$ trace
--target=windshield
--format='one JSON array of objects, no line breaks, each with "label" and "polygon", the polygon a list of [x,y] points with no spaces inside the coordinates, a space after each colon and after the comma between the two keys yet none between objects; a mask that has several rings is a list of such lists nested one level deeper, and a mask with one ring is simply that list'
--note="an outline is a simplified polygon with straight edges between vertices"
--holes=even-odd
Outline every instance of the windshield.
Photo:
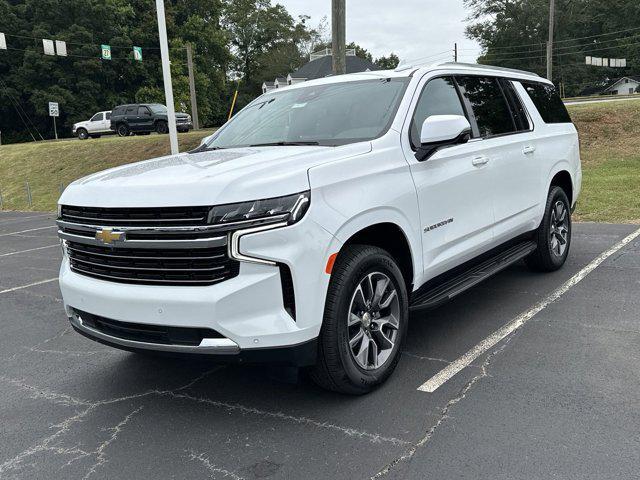
[{"label": "windshield", "polygon": [[152,104],[147,106],[155,113],[158,114],[166,114],[167,110],[166,106],[159,104]]},{"label": "windshield", "polygon": [[385,133],[390,126],[409,80],[404,78],[357,81],[311,86],[282,91],[261,96],[244,109],[217,135],[207,144],[207,148],[226,148],[275,144],[305,144],[334,146],[374,139]]}]

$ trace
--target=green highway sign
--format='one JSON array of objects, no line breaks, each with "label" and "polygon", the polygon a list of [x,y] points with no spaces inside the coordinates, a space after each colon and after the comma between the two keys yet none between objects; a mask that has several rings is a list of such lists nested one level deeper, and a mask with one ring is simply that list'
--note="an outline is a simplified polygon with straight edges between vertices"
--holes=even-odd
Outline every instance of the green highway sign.
[{"label": "green highway sign", "polygon": [[112,59],[111,54],[111,49],[110,45],[103,45],[105,44],[101,45],[102,55],[102,59],[106,60],[110,60]]},{"label": "green highway sign", "polygon": [[133,52],[134,60],[138,61],[142,61],[143,57],[142,56],[142,48],[140,47],[134,46],[133,48]]}]

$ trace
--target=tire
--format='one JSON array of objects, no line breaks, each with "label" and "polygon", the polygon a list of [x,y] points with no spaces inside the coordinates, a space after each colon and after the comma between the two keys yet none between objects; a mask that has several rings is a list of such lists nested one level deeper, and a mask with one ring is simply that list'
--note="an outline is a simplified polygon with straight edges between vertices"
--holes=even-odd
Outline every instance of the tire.
[{"label": "tire", "polygon": [[156,123],[156,132],[159,134],[167,134],[168,132],[168,126],[167,122],[161,120]]},{"label": "tire", "polygon": [[130,131],[127,125],[125,124],[119,124],[117,127],[117,132],[118,136],[122,137],[126,137],[130,135]]},{"label": "tire", "polygon": [[78,139],[83,140],[85,140],[89,138],[89,135],[87,130],[83,128],[81,128],[77,130],[77,133]]},{"label": "tire", "polygon": [[572,228],[570,204],[566,194],[562,188],[553,185],[550,191],[546,203],[544,216],[541,224],[535,232],[534,240],[537,244],[537,249],[524,260],[533,271],[548,272],[556,271],[564,265],[570,249]]},{"label": "tire", "polygon": [[[328,290],[322,326],[318,343],[318,356],[316,365],[310,370],[310,376],[318,385],[326,389],[346,394],[361,395],[369,392],[386,381],[397,365],[408,324],[408,295],[402,274],[395,260],[384,250],[374,246],[355,245],[345,247],[334,265]],[[378,288],[384,289],[376,303],[374,291]],[[361,301],[363,297],[373,300],[370,306]]]}]

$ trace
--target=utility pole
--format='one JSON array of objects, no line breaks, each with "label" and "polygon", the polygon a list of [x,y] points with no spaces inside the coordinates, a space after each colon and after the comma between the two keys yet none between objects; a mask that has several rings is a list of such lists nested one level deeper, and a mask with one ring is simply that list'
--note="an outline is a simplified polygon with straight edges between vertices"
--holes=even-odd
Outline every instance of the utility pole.
[{"label": "utility pole", "polygon": [[164,0],[156,0],[157,17],[163,74],[165,97],[167,110],[168,122],[171,150],[171,154],[175,155],[179,153],[175,115],[175,111],[172,84],[166,26]]},{"label": "utility pole", "polygon": [[554,34],[555,12],[555,0],[550,0],[549,23],[549,39],[547,45],[547,79],[552,81],[553,65],[553,50]]},{"label": "utility pole", "polygon": [[195,130],[199,130],[199,120],[198,115],[196,94],[195,85],[193,62],[193,58],[192,45],[188,42],[186,46],[189,81],[191,104],[191,108],[193,124]]},{"label": "utility pole", "polygon": [[456,42],[454,45],[454,62],[458,63],[458,47]]},{"label": "utility pole", "polygon": [[346,73],[346,0],[332,0],[332,58],[333,74],[340,75]]}]

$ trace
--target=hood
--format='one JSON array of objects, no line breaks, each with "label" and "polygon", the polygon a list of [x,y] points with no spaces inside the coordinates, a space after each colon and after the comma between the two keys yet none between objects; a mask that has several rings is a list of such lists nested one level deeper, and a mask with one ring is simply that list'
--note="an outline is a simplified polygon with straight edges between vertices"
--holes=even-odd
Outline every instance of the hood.
[{"label": "hood", "polygon": [[314,166],[324,163],[367,153],[371,150],[371,143],[365,142],[338,147],[286,146],[225,149],[191,154],[187,153],[164,157],[119,167],[85,177],[71,184],[64,192],[59,202],[64,204],[93,207],[135,207],[215,205],[288,195],[310,189],[307,171]]},{"label": "hood", "polygon": [[73,127],[77,127],[86,126],[91,122],[89,121],[82,121],[73,124]]}]

